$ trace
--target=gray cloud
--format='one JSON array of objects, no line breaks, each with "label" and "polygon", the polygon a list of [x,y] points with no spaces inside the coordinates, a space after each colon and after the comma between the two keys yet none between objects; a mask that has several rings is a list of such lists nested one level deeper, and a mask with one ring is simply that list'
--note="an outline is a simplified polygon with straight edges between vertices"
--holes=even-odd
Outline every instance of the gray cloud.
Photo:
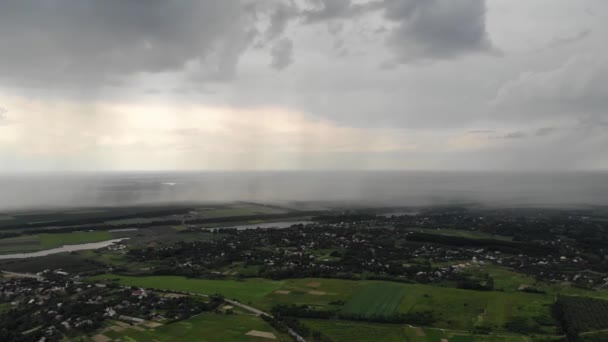
[{"label": "gray cloud", "polygon": [[506,139],[519,139],[527,137],[527,134],[521,131],[516,131],[514,132],[510,132],[501,137],[501,138]]},{"label": "gray cloud", "polygon": [[124,75],[139,73],[150,73],[179,70],[189,61],[198,61],[207,68],[209,77],[221,79],[233,73],[243,49],[243,45],[250,37],[253,25],[253,16],[243,1],[187,0],[180,1],[94,0],[62,0],[41,2],[33,0],[9,0],[0,2],[0,40],[2,44],[2,61],[0,71],[3,79],[10,79],[22,82],[89,82],[91,86],[96,82],[120,79]]},{"label": "gray cloud", "polygon": [[293,63],[293,44],[291,40],[287,38],[283,38],[274,45],[271,50],[271,67],[277,70],[282,70],[284,69]]},{"label": "gray cloud", "polygon": [[577,42],[586,38],[592,32],[588,29],[585,29],[573,35],[569,36],[562,36],[556,37],[549,43],[548,47],[552,48]]},{"label": "gray cloud", "polygon": [[433,60],[450,58],[473,52],[490,52],[494,50],[486,29],[485,0],[464,0],[452,1],[430,0],[384,0],[384,9],[386,18],[397,23],[397,27],[389,33],[388,43],[400,62],[406,63],[418,60]]},{"label": "gray cloud", "polygon": [[538,129],[537,129],[535,133],[535,135],[540,137],[543,136],[547,136],[553,134],[558,129],[554,127],[542,127]]},{"label": "gray cloud", "polygon": [[558,66],[546,70],[522,72],[515,78],[502,85],[492,103],[496,108],[505,111],[505,115],[514,116],[513,109],[519,112],[518,117],[522,116],[538,118],[547,117],[551,118],[576,116],[582,113],[591,116],[605,116],[605,109],[608,102],[608,88],[604,85],[608,84],[608,70],[601,55],[595,54],[584,54],[575,56]]},{"label": "gray cloud", "polygon": [[496,131],[494,130],[484,129],[486,130],[472,130],[467,133],[476,134],[488,134],[493,133]]},{"label": "gray cloud", "polygon": [[296,18],[298,14],[298,9],[291,3],[277,2],[270,18],[270,24],[266,32],[266,36],[267,40],[272,40],[277,38],[281,36],[287,27],[290,20]]},{"label": "gray cloud", "polygon": [[368,5],[354,4],[349,0],[308,0],[314,7],[311,9],[304,9],[301,14],[305,23],[314,23],[329,20],[351,18],[366,12],[370,9]]}]

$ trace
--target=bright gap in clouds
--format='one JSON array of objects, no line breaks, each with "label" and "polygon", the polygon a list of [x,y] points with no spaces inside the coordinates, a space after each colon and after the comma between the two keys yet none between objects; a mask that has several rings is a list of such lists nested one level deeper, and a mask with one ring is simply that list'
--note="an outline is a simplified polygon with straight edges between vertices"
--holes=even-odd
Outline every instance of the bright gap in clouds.
[{"label": "bright gap in clouds", "polygon": [[[0,149],[15,151],[26,158],[33,167],[48,158],[58,159],[69,165],[70,161],[84,156],[95,161],[90,169],[164,169],[168,168],[191,169],[294,169],[323,167],[316,162],[331,160],[332,156],[354,153],[364,157],[358,160],[365,165],[365,154],[415,151],[417,147],[416,134],[403,129],[345,127],[331,121],[282,108],[269,107],[245,109],[199,105],[108,103],[83,104],[63,102],[32,101],[21,98],[2,98],[3,102],[21,110],[10,114],[10,122],[0,127]],[[47,167],[59,170],[64,169],[60,163]],[[341,164],[329,162],[335,168],[341,168]]]}]

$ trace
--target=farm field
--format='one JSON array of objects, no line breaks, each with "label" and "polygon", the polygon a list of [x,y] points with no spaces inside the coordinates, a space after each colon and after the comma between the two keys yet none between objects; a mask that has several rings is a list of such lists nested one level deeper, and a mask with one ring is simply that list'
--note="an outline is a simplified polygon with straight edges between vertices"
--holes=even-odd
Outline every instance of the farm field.
[{"label": "farm field", "polygon": [[608,332],[608,300],[568,296],[560,296],[557,302],[557,306],[567,331],[574,333]]},{"label": "farm field", "polygon": [[[400,306],[400,311],[405,313],[410,312],[433,311],[437,322],[433,325],[441,328],[461,330],[468,330],[477,325],[491,326],[495,331],[504,330],[504,324],[516,317],[523,317],[530,318],[540,316],[546,317],[550,315],[550,306],[554,297],[547,295],[518,292],[476,291],[415,284],[406,284],[407,290]],[[554,331],[546,331],[551,334]]]},{"label": "farm field", "polygon": [[[127,328],[121,331],[114,331],[110,330],[102,334],[115,341],[136,342],[158,341],[165,342],[181,341],[185,342],[196,341],[207,341],[211,342],[218,341],[292,341],[289,337],[276,331],[259,317],[251,315],[229,315],[205,313],[183,321],[168,324],[153,328],[146,328],[139,326],[136,328]],[[271,333],[277,338],[275,339],[249,336],[245,335],[252,330]]]},{"label": "farm field", "polygon": [[406,288],[398,284],[386,283],[370,283],[360,289],[347,301],[342,310],[342,314],[355,315],[363,317],[386,316],[390,316],[398,313],[400,304],[406,292]]},{"label": "farm field", "polygon": [[[519,292],[477,291],[418,284],[405,284],[376,281],[355,281],[335,279],[310,279],[286,280],[282,287],[253,303],[266,310],[277,304],[305,304],[322,307],[339,300],[346,302],[343,310],[353,310],[358,306],[360,312],[381,312],[380,308],[383,304],[375,304],[374,298],[384,298],[384,308],[394,313],[412,313],[432,310],[437,321],[434,325],[441,328],[467,331],[478,325],[490,326],[496,331],[505,331],[504,324],[517,316],[530,317],[550,316],[550,305],[553,301],[553,296]],[[310,295],[310,288],[306,284],[317,283],[316,291],[325,294],[321,295]],[[545,332],[554,333],[553,329],[548,327]],[[393,295],[384,296],[387,291]],[[396,302],[391,302],[390,297]]]},{"label": "farm field", "polygon": [[67,245],[80,244],[85,243],[98,242],[112,239],[113,237],[112,233],[105,231],[96,231],[94,232],[81,232],[50,234],[42,234],[3,239],[0,240],[0,254],[7,253],[44,250]]},{"label": "farm field", "polygon": [[533,278],[524,274],[516,272],[506,268],[493,265],[485,265],[482,269],[491,274],[494,280],[494,285],[496,289],[501,289],[507,291],[516,291],[520,285],[524,284],[533,286],[540,290],[544,291],[550,295],[555,295],[559,294],[564,295],[576,295],[581,296],[603,298],[608,299],[608,291],[604,290],[594,290],[574,287],[567,284],[551,283],[541,281],[537,281]]},{"label": "farm field", "polygon": [[[249,279],[245,281],[192,279],[170,276],[144,277],[134,277],[106,274],[90,278],[93,280],[116,279],[118,283],[125,285],[208,294],[220,293],[229,298],[235,298],[267,312],[276,304],[291,304],[338,308],[337,301],[345,301],[344,310],[363,313],[379,313],[383,310],[392,313],[413,313],[432,310],[437,321],[433,324],[438,328],[467,331],[478,325],[490,327],[495,331],[505,331],[504,324],[517,317],[529,318],[540,317],[549,317],[553,295],[516,292],[476,291],[417,284],[405,284],[376,281],[355,281],[335,279],[320,279],[312,278],[275,281],[260,279]],[[544,333],[555,334],[555,327],[544,327]]]},{"label": "farm field", "polygon": [[550,338],[542,340],[534,340],[529,337],[518,335],[511,335],[507,334],[503,335],[472,335],[465,332],[455,332],[436,329],[421,328],[409,327],[405,325],[387,324],[375,324],[360,322],[316,320],[302,320],[306,325],[313,330],[319,331],[323,334],[330,337],[334,341],[365,342],[369,341],[398,342],[440,342],[444,341],[453,342],[518,342],[551,341]]},{"label": "farm field", "polygon": [[321,307],[331,305],[330,303],[338,301],[347,301],[359,289],[365,286],[365,281],[356,281],[336,279],[301,278],[303,279],[290,279],[282,281],[282,286],[269,294],[255,301],[254,304],[258,308],[269,311],[274,305],[281,304],[311,305]]},{"label": "farm field", "polygon": [[227,217],[240,216],[255,215],[260,214],[279,214],[284,213],[287,211],[276,208],[273,208],[251,204],[235,204],[229,206],[218,208],[204,208],[196,210],[202,217],[209,218]]},{"label": "farm field", "polygon": [[102,280],[113,281],[122,285],[187,292],[203,294],[209,295],[219,293],[230,299],[236,299],[243,302],[249,302],[260,298],[270,293],[280,287],[282,282],[263,279],[231,280],[221,280],[193,279],[176,276],[152,276],[142,277],[126,276],[110,274],[102,274],[89,279],[98,281]]},{"label": "farm field", "polygon": [[498,235],[494,235],[481,232],[477,231],[473,231],[452,229],[429,229],[418,228],[414,229],[407,229],[411,231],[429,234],[434,234],[448,236],[460,237],[472,239],[490,239],[508,241],[512,241],[512,237]]},{"label": "farm field", "polygon": [[[467,331],[477,325],[491,326],[495,330],[504,332],[504,324],[517,316],[532,317],[549,316],[550,312],[549,306],[553,301],[554,296],[519,292],[475,291],[419,284],[405,284],[377,281],[353,281],[349,280],[308,278],[285,280],[281,287],[262,298],[254,302],[254,306],[267,310],[277,304],[311,305],[320,307],[331,306],[332,302],[345,301],[344,310],[351,310],[358,306],[363,314],[366,310],[380,312],[373,298],[384,298],[384,292],[394,293],[381,302],[386,302],[385,308],[391,312],[405,313],[427,311],[433,311],[437,321],[434,325],[440,328]],[[317,285],[314,289],[316,294],[311,294],[310,284]],[[389,298],[393,298],[396,302],[391,304]],[[554,333],[549,327],[546,333]],[[364,304],[369,299],[369,306]]]},{"label": "farm field", "polygon": [[164,210],[176,207],[166,207],[160,206],[156,207],[148,206],[140,207],[105,208],[86,208],[75,210],[71,209],[63,210],[51,210],[35,212],[20,212],[2,213],[0,216],[7,218],[0,221],[0,228],[3,226],[19,224],[28,224],[46,222],[51,223],[60,221],[98,218],[102,219],[105,217],[111,218],[117,216],[129,215],[148,214],[157,210]]}]

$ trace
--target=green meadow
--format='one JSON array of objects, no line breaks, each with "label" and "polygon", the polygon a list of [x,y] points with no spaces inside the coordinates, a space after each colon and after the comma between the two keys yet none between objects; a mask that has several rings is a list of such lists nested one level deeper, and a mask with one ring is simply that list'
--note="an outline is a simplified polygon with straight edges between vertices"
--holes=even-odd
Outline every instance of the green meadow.
[{"label": "green meadow", "polygon": [[343,314],[351,314],[360,315],[364,317],[383,316],[389,316],[398,313],[401,302],[406,293],[407,289],[399,284],[387,283],[370,283],[359,290],[347,301],[342,310]]},{"label": "green meadow", "polygon": [[152,276],[142,277],[126,276],[110,274],[104,274],[89,278],[92,280],[109,280],[123,285],[175,291],[187,292],[210,295],[219,293],[230,299],[236,299],[243,302],[249,302],[263,297],[281,286],[282,282],[263,279],[231,280],[222,280],[194,279],[177,276]]},{"label": "green meadow", "polygon": [[[257,316],[247,315],[228,315],[204,313],[186,320],[168,324],[152,329],[136,329],[130,328],[120,331],[107,331],[102,334],[115,341],[136,342],[146,342],[150,341],[169,342],[185,342],[198,341],[202,342],[229,341],[277,341],[281,342],[286,341],[292,341],[289,337],[276,331],[267,323]],[[273,333],[277,339],[267,339],[245,335],[252,330]]]},{"label": "green meadow", "polygon": [[528,337],[520,335],[506,334],[475,335],[464,332],[425,328],[409,327],[405,325],[389,324],[376,324],[360,322],[317,320],[303,320],[306,326],[323,334],[330,337],[334,341],[365,342],[372,341],[395,342],[440,342],[444,339],[450,342],[542,342],[559,341],[559,338],[549,337]]},{"label": "green meadow", "polygon": [[98,242],[113,239],[112,233],[105,231],[94,231],[92,232],[80,232],[49,234],[40,234],[36,235],[15,237],[15,238],[0,239],[0,253],[8,253],[21,252],[36,251],[60,247],[64,245],[69,245]]},{"label": "green meadow", "polygon": [[[207,294],[221,293],[228,298],[234,298],[268,312],[276,304],[304,304],[319,307],[331,307],[351,312],[366,314],[414,313],[424,311],[432,311],[436,319],[434,327],[453,330],[468,331],[477,326],[491,327],[495,332],[505,332],[504,324],[517,317],[531,318],[538,317],[550,317],[550,306],[553,302],[553,295],[518,292],[484,291],[477,291],[418,284],[406,284],[377,281],[355,281],[335,279],[320,279],[312,278],[275,281],[261,279],[233,280],[221,280],[191,279],[173,276],[134,277],[106,274],[92,278],[93,280],[110,279],[124,285]],[[543,327],[545,334],[555,334],[555,327]],[[339,301],[347,302],[344,306],[340,306]]]}]

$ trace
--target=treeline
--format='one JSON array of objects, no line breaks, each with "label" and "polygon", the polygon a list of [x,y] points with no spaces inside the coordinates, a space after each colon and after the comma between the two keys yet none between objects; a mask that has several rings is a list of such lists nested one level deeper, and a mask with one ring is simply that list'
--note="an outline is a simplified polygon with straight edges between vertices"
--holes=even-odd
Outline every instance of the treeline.
[{"label": "treeline", "polygon": [[[171,219],[173,220],[161,220],[149,222],[124,224],[111,224],[107,223],[94,225],[88,225],[88,223],[79,223],[77,227],[69,226],[60,228],[48,229],[30,229],[36,227],[30,226],[25,228],[31,228],[26,232],[29,234],[52,233],[66,233],[84,230],[108,230],[130,228],[135,226],[139,228],[145,228],[161,226],[201,224],[222,223],[243,222],[257,220],[277,220],[304,216],[307,214],[300,212],[282,214],[265,214],[241,216],[224,217],[183,220]],[[50,223],[46,223],[43,227],[49,227]],[[107,219],[103,221],[114,220],[118,218]],[[141,218],[141,216],[133,216],[132,218]],[[15,228],[24,228],[21,225]],[[87,224],[86,227],[79,226]],[[56,226],[56,223],[51,224]]]},{"label": "treeline", "polygon": [[418,312],[402,313],[387,315],[370,315],[364,314],[342,313],[338,314],[338,318],[348,320],[362,321],[378,323],[407,324],[423,326],[429,326],[436,322],[436,319],[432,311],[420,311]]},{"label": "treeline", "polygon": [[579,334],[583,333],[600,330],[608,329],[608,300],[587,297],[569,296],[559,296],[553,307],[554,316],[561,325],[569,341],[584,341]]},{"label": "treeline", "polygon": [[502,253],[513,254],[521,254],[541,256],[545,256],[551,254],[556,254],[559,252],[557,248],[550,246],[541,245],[536,243],[507,241],[506,240],[484,239],[473,239],[469,238],[425,233],[415,232],[407,236],[407,241],[434,243],[453,246],[464,247],[474,247],[483,248],[492,251],[498,251]]},{"label": "treeline", "polygon": [[381,323],[404,324],[411,324],[425,326],[432,325],[436,320],[432,311],[423,311],[407,313],[401,313],[385,315],[380,314],[374,315],[350,313],[345,313],[335,309],[331,310],[324,310],[316,309],[307,305],[288,305],[280,304],[273,307],[271,313],[277,317],[290,317],[314,319],[339,319],[370,322]]},{"label": "treeline", "polygon": [[347,213],[345,214],[326,214],[313,217],[312,220],[318,222],[324,223],[331,224],[346,222],[354,222],[367,221],[374,220],[380,217],[374,214],[364,213]]},{"label": "treeline", "polygon": [[[322,332],[311,329],[307,326],[301,323],[296,317],[286,316],[280,316],[278,315],[273,317],[265,314],[262,314],[260,317],[271,325],[275,329],[280,332],[285,333],[289,333],[289,329],[301,336],[305,338],[309,338],[317,342],[332,342],[332,339],[328,336],[324,335]],[[295,341],[299,341],[296,337],[290,334]]]},{"label": "treeline", "polygon": [[193,210],[193,208],[173,208],[171,209],[156,210],[147,212],[139,212],[127,214],[111,216],[104,216],[80,218],[63,220],[28,223],[22,223],[10,225],[3,225],[2,230],[19,229],[30,229],[54,226],[66,227],[102,223],[108,221],[141,218],[146,218],[161,217],[186,214]]}]

